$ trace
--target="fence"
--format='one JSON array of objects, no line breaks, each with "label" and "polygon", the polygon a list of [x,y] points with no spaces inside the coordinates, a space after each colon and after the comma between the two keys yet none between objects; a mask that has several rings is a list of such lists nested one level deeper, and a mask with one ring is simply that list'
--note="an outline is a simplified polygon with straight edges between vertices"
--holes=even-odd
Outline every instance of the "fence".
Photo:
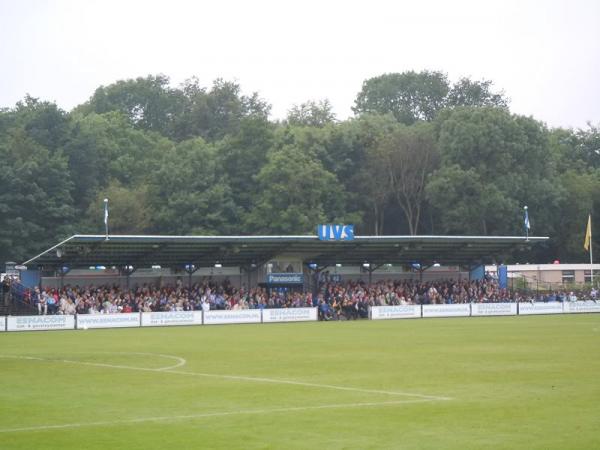
[{"label": "fence", "polygon": [[[160,312],[127,313],[123,314],[70,315],[4,316],[0,319],[0,332],[12,331],[65,330],[103,328],[177,326],[204,326],[220,324],[265,323],[311,321],[318,321],[318,308],[306,308],[202,311]],[[466,317],[588,313],[600,313],[600,303],[592,301],[572,302],[471,303],[467,304],[415,305],[381,306],[369,308],[369,319],[374,320],[397,319],[414,319],[436,317]]]}]

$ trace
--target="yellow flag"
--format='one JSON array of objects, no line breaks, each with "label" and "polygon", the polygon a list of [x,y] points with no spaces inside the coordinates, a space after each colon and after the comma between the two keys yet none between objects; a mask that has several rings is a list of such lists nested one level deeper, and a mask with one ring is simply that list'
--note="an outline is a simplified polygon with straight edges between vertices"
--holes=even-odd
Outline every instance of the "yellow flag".
[{"label": "yellow flag", "polygon": [[589,250],[591,243],[592,234],[591,233],[591,215],[589,215],[588,220],[585,237],[584,245],[584,249],[587,251]]}]

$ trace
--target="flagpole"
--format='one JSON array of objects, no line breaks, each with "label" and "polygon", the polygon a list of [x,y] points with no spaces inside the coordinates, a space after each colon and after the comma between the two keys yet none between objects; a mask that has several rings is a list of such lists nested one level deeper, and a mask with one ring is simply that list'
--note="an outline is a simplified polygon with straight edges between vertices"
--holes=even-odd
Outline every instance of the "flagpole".
[{"label": "flagpole", "polygon": [[109,236],[108,219],[108,200],[106,197],[104,200],[104,213],[105,233],[105,240],[109,240]]},{"label": "flagpole", "polygon": [[526,240],[528,240],[528,234],[530,226],[529,222],[528,213],[528,207],[526,206],[524,206],[525,217],[524,221],[525,225],[526,236]]},{"label": "flagpole", "polygon": [[[592,227],[590,226],[590,240],[589,244],[590,248],[589,250],[590,256],[590,267],[591,283],[593,289],[594,284],[593,263],[593,252],[592,250],[593,246],[592,231]],[[591,215],[590,217],[590,224],[591,226]]]}]

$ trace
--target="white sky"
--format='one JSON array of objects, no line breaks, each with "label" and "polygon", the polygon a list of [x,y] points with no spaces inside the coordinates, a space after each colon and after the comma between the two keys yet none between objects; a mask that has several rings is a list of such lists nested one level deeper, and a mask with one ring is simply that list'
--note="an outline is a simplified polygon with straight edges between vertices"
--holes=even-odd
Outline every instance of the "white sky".
[{"label": "white sky", "polygon": [[88,99],[99,85],[107,85],[119,79],[163,73],[176,85],[195,74],[206,87],[217,77],[239,81],[245,94],[256,91],[273,106],[273,118],[282,118],[294,103],[329,98],[340,120],[352,115],[350,108],[365,79],[385,73],[427,69],[447,72],[453,81],[462,76],[490,79],[510,97],[512,112],[533,116],[551,126],[584,127],[587,121],[600,124],[600,0],[497,1],[431,0],[296,1],[226,0],[216,1],[0,0],[0,107],[10,107],[27,93],[51,101],[68,110]]}]

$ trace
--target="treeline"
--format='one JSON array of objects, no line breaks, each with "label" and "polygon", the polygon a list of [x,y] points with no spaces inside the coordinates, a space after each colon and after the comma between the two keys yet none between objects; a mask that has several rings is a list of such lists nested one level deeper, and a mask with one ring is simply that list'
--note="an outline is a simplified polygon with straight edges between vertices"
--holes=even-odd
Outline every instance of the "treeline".
[{"label": "treeline", "polygon": [[74,233],[103,233],[103,198],[110,198],[110,231],[115,234],[314,234],[317,223],[355,223],[357,234],[523,235],[523,205],[529,206],[532,234],[551,236],[550,242],[533,253],[511,256],[536,262],[561,261],[583,262],[588,259],[582,248],[587,215],[592,210],[600,220],[600,129],[591,125],[586,130],[550,129],[536,119],[511,114],[505,94],[494,90],[491,82],[462,79],[452,84],[442,72],[387,74],[365,81],[356,99],[353,118],[338,122],[328,101],[311,101],[293,107],[284,121],[269,120],[270,105],[256,94],[244,95],[238,84],[217,79],[209,89],[192,79],[175,88],[161,75],[122,81],[97,89],[89,101],[66,113],[55,104],[28,96],[14,107],[0,110],[0,259],[22,261]]}]

